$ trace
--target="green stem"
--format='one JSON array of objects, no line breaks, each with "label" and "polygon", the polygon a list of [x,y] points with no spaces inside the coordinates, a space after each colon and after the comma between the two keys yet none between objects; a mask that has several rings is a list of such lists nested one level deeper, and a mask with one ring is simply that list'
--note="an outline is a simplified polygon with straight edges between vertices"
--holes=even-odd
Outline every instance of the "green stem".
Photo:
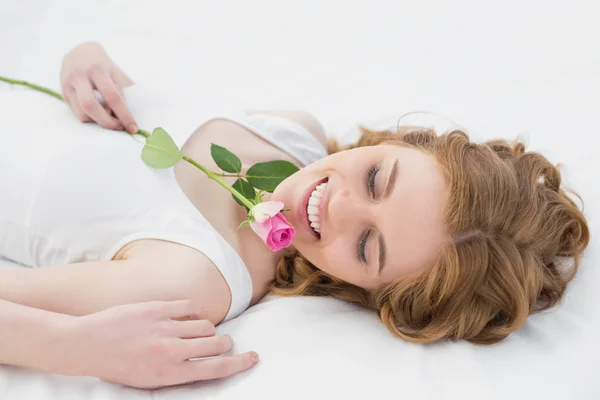
[{"label": "green stem", "polygon": [[[138,134],[142,135],[146,138],[149,138],[151,135],[151,133],[147,131],[139,129],[137,132]],[[124,132],[128,132],[124,129],[123,130]]]},{"label": "green stem", "polygon": [[[209,170],[194,160],[186,156],[182,156],[184,160],[200,169],[211,179],[215,181],[230,192],[245,205],[249,209],[253,209],[254,204],[247,199],[235,189],[225,183],[219,176],[226,176],[239,177],[236,175],[219,174]],[[0,76],[0,81],[3,81],[12,84],[25,86],[50,95],[60,100],[64,100],[60,94],[50,89],[24,81],[16,80]],[[139,129],[137,133],[147,138],[148,138],[152,135],[147,131]],[[123,132],[127,132],[124,128]]]},{"label": "green stem", "polygon": [[247,207],[251,210],[255,205],[251,202],[236,190],[223,181],[219,176],[220,174],[214,172],[208,169],[189,157],[184,155],[183,159],[189,163],[195,166],[201,170],[211,179],[215,181],[231,193]]},{"label": "green stem", "polygon": [[1,76],[0,77],[0,81],[3,81],[12,84],[26,86],[31,88],[48,94],[60,100],[63,100],[63,97],[58,93],[50,89],[37,85],[25,81],[21,81],[8,78]]},{"label": "green stem", "polygon": [[[16,80],[6,77],[0,76],[0,81],[6,82],[10,84],[19,85],[25,86],[33,89],[50,95],[60,100],[64,100],[62,96],[58,93],[52,90],[45,87],[34,84],[24,81]],[[149,132],[139,129],[137,133],[146,137],[147,139],[151,135]],[[127,132],[125,128],[121,131]]]}]

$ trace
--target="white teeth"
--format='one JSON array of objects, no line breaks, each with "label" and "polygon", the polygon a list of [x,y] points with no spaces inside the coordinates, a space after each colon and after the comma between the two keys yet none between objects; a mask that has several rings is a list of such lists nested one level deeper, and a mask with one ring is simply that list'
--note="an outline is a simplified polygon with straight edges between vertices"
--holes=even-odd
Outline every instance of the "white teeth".
[{"label": "white teeth", "polygon": [[322,183],[313,190],[309,199],[307,208],[308,218],[311,223],[311,226],[315,232],[320,233],[320,223],[319,211],[318,207],[320,204],[323,193],[328,183]]}]

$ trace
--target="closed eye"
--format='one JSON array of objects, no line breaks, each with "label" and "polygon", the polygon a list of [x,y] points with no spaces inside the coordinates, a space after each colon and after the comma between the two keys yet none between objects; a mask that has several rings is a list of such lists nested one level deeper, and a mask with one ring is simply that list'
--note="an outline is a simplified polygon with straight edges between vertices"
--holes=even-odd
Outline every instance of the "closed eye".
[{"label": "closed eye", "polygon": [[375,190],[375,180],[377,175],[380,170],[376,165],[372,165],[369,170],[367,176],[367,189],[372,198],[375,199],[376,195]]},{"label": "closed eye", "polygon": [[[367,190],[369,195],[375,200],[376,194],[376,177],[380,169],[377,165],[373,164],[369,169],[367,175]],[[366,244],[370,234],[370,230],[367,230],[360,236],[359,241],[357,248],[357,259],[360,263],[364,264],[368,264],[365,252]]]},{"label": "closed eye", "polygon": [[368,230],[362,234],[359,240],[359,242],[357,248],[357,260],[362,264],[368,264],[368,262],[366,258],[365,250],[367,241],[370,234],[370,230]]}]

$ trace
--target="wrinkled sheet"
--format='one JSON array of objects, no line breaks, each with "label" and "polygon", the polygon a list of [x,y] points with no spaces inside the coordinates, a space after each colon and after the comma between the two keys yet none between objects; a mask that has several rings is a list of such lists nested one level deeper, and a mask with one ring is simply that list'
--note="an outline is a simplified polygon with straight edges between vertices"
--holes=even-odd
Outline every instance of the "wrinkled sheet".
[{"label": "wrinkled sheet", "polygon": [[[169,3],[158,1],[0,1],[0,73],[59,89],[58,75],[62,56],[76,44],[90,39],[101,42],[116,62],[137,82],[137,89],[164,95],[166,105],[172,92],[189,102],[223,104],[235,108],[305,108],[319,117],[331,135],[348,142],[356,136],[356,124],[391,125],[405,112],[426,110],[444,115],[465,128],[477,139],[522,137],[533,148],[562,164],[567,185],[578,190],[584,199],[593,237],[579,273],[560,308],[530,317],[525,326],[501,344],[485,347],[465,343],[422,345],[406,343],[391,336],[372,313],[332,299],[269,297],[237,318],[219,327],[219,332],[233,335],[235,353],[253,349],[261,355],[261,363],[249,372],[227,379],[153,391],[136,390],[86,377],[66,377],[13,367],[0,367],[0,399],[88,399],[107,400],[158,399],[266,399],[345,398],[468,399],[600,399],[600,349],[596,333],[600,331],[600,286],[598,229],[600,196],[596,181],[600,165],[597,150],[600,91],[599,13],[593,3],[572,2],[556,5],[545,2],[506,1],[496,4],[473,1],[442,2],[376,1],[184,1]],[[35,118],[36,109],[21,110]],[[0,83],[0,91],[16,90]],[[15,266],[1,261],[3,269]]]}]

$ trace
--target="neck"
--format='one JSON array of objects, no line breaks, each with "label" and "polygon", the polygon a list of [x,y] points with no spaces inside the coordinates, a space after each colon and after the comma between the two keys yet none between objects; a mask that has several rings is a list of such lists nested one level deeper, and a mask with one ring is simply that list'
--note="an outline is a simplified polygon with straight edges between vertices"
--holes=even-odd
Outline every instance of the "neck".
[{"label": "neck", "polygon": [[[237,232],[238,250],[241,257],[248,269],[252,278],[253,286],[253,293],[252,304],[254,304],[269,292],[270,287],[274,279],[277,266],[280,261],[285,255],[294,250],[293,246],[274,252],[269,249],[252,230],[249,226],[241,229]],[[244,208],[238,206],[238,210],[234,213],[236,219],[235,223],[238,224],[246,218],[246,212]],[[265,194],[262,199],[267,202],[272,198],[272,194]]]},{"label": "neck", "polygon": [[[268,293],[270,285],[274,278],[277,264],[283,256],[283,251],[273,253],[258,237],[249,226],[236,230],[240,223],[247,218],[246,210],[235,202],[229,193],[208,180],[203,174],[198,174],[196,170],[186,164],[180,163],[175,168],[177,181],[188,198],[210,223],[237,252],[247,267],[252,279],[253,286],[252,305]],[[262,197],[266,201],[270,200],[272,195],[267,193]]]}]

